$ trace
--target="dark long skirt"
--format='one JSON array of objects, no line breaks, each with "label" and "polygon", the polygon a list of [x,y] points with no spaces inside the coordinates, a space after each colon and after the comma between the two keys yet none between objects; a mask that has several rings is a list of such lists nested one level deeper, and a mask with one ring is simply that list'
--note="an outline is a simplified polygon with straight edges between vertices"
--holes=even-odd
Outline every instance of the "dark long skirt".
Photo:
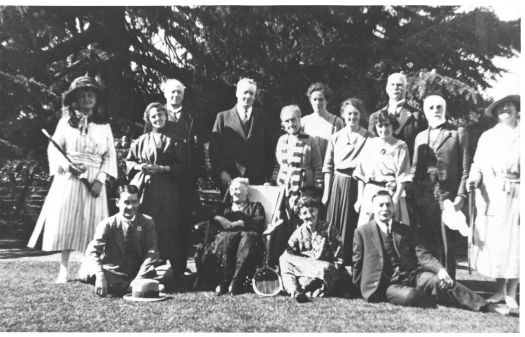
[{"label": "dark long skirt", "polygon": [[356,180],[350,177],[334,173],[329,202],[327,209],[327,222],[336,227],[341,235],[343,251],[343,261],[344,265],[352,266],[352,254],[353,236],[357,225],[358,215],[355,211],[354,207],[357,197],[357,188],[358,184]]},{"label": "dark long skirt", "polygon": [[211,244],[211,253],[217,258],[217,275],[219,284],[227,287],[231,284],[239,289],[244,289],[248,288],[250,284],[257,267],[262,266],[263,254],[263,246],[261,234],[251,231],[225,231],[217,234],[214,240]]}]

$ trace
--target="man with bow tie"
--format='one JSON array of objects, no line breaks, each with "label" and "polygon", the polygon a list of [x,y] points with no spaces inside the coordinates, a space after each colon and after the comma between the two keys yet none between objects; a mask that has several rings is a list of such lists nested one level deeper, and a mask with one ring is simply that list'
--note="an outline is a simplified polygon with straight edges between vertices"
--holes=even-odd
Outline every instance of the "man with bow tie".
[{"label": "man with bow tie", "polygon": [[452,237],[453,231],[444,225],[441,218],[444,200],[450,200],[453,204],[456,211],[460,211],[467,196],[466,183],[470,166],[470,157],[468,153],[468,134],[466,128],[453,126],[446,118],[446,102],[441,96],[433,95],[425,97],[423,105],[424,111],[430,127],[419,133],[415,140],[414,154],[412,167],[414,203],[419,230],[422,241],[434,256],[438,257],[441,263],[445,265],[450,276],[455,279],[455,249]]},{"label": "man with bow tie", "polygon": [[253,107],[257,88],[256,82],[252,79],[242,78],[237,84],[236,94],[237,103],[233,108],[218,113],[212,132],[210,147],[210,154],[212,166],[219,176],[223,192],[227,188],[233,178],[240,177],[247,177],[251,185],[259,185],[265,183],[272,172],[275,146],[274,136],[269,119],[264,113]]},{"label": "man with bow tie", "polygon": [[[181,235],[182,237],[180,242],[189,243],[189,235],[191,226],[194,224],[193,217],[194,206],[198,205],[197,184],[198,179],[203,177],[205,169],[204,149],[198,126],[200,117],[183,106],[183,102],[185,91],[185,87],[178,79],[169,79],[162,83],[161,88],[166,99],[166,108],[168,112],[168,120],[165,127],[169,135],[173,137],[176,142],[180,144],[182,155],[183,174],[178,176],[177,179],[184,198],[181,199],[182,221]],[[182,275],[186,270],[188,246],[184,245],[179,247],[180,253],[176,255],[181,257],[173,267],[178,275]]]},{"label": "man with bow tie", "polygon": [[353,283],[360,288],[363,298],[369,302],[381,302],[386,301],[393,304],[405,306],[434,307],[438,304],[452,306],[474,311],[489,312],[496,312],[502,314],[509,314],[509,308],[487,302],[479,295],[452,279],[446,270],[432,254],[419,242],[413,230],[409,226],[392,220],[394,207],[392,198],[388,191],[380,190],[373,198],[373,207],[374,219],[365,225],[357,228],[354,235],[353,250]]},{"label": "man with bow tie", "polygon": [[130,285],[134,279],[148,278],[155,279],[165,286],[172,286],[173,280],[173,271],[169,265],[163,264],[159,259],[159,253],[157,247],[157,236],[154,223],[152,218],[137,212],[139,204],[137,187],[131,184],[119,187],[119,197],[117,204],[119,211],[116,215],[109,217],[98,224],[93,240],[88,244],[78,275],[80,281],[95,284],[95,292],[100,296],[105,296],[109,293],[122,295],[129,291]]},{"label": "man with bow tie", "polygon": [[388,78],[386,86],[386,92],[389,98],[388,105],[370,115],[369,122],[369,131],[374,133],[373,127],[380,111],[385,110],[390,114],[395,115],[400,126],[393,130],[395,138],[405,141],[408,146],[410,158],[412,158],[414,147],[414,140],[418,132],[423,131],[426,127],[426,122],[419,112],[413,107],[406,103],[407,80],[405,75],[401,73],[392,73]]}]

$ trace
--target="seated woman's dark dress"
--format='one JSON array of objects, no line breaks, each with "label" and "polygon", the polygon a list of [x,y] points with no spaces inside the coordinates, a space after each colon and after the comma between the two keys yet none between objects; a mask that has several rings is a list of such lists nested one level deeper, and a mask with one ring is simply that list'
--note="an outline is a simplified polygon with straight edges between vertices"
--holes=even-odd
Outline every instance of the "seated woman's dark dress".
[{"label": "seated woman's dark dress", "polygon": [[[233,211],[231,206],[225,209],[223,217],[232,222],[242,220],[244,225],[225,230],[220,229],[208,247],[200,247],[204,255],[196,260],[199,277],[207,279],[200,279],[198,283],[216,286],[220,285],[224,291],[229,289],[233,294],[248,289],[257,267],[262,265],[264,250],[261,233],[263,232],[265,223],[265,213],[262,205],[258,202],[248,202],[242,210]],[[223,227],[215,220],[211,220],[209,226]]]}]

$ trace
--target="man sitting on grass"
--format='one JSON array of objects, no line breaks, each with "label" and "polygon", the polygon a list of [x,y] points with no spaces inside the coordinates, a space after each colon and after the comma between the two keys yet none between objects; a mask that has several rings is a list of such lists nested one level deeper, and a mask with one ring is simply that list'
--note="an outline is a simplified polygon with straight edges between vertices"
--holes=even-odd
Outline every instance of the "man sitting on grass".
[{"label": "man sitting on grass", "polygon": [[304,196],[299,199],[297,208],[302,225],[295,230],[289,239],[287,248],[280,258],[280,267],[284,288],[298,303],[308,302],[310,297],[322,297],[335,294],[337,289],[340,285],[340,276],[344,269],[342,262],[341,240],[336,228],[323,221],[318,220],[319,202],[310,196]]},{"label": "man sitting on grass", "polygon": [[116,215],[109,217],[98,224],[93,239],[88,246],[79,273],[80,281],[95,285],[95,292],[100,296],[104,296],[108,293],[122,295],[129,291],[133,279],[150,278],[158,281],[164,285],[173,283],[173,272],[170,266],[161,264],[157,247],[157,235],[152,217],[137,213],[139,204],[137,187],[132,185],[119,186],[119,197],[117,204],[119,211]]},{"label": "man sitting on grass", "polygon": [[495,312],[502,314],[508,314],[509,310],[505,307],[489,303],[476,293],[452,279],[440,262],[425,249],[416,239],[415,235],[409,226],[392,220],[394,207],[391,195],[386,191],[380,191],[372,198],[374,219],[365,225],[357,228],[354,235],[353,252],[353,283],[361,288],[362,297],[369,302],[375,302],[386,301],[393,304],[407,306],[434,306],[438,303],[462,308],[474,311]]}]

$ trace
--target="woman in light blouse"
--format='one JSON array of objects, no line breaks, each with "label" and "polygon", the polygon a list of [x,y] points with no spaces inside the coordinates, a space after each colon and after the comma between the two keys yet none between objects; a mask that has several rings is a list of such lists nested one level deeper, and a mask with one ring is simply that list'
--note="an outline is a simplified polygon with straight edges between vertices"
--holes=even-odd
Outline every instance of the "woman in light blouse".
[{"label": "woman in light blouse", "polygon": [[341,105],[340,114],[347,126],[333,135],[328,144],[323,167],[324,179],[324,190],[322,201],[327,207],[327,222],[336,227],[342,238],[343,252],[343,260],[345,265],[352,266],[352,246],[353,234],[357,224],[358,214],[354,208],[357,197],[357,181],[351,177],[357,163],[358,156],[367,141],[373,134],[361,126],[360,122],[366,118],[365,111],[362,101],[356,98],[351,98],[344,101]]},{"label": "woman in light blouse", "polygon": [[327,103],[332,97],[332,92],[328,85],[321,83],[313,83],[308,89],[306,94],[308,97],[313,110],[312,114],[305,116],[301,119],[301,124],[305,133],[315,138],[320,151],[321,161],[323,161],[326,151],[328,142],[331,136],[336,132],[340,130],[344,127],[344,122],[338,117],[327,111],[326,107]]}]

